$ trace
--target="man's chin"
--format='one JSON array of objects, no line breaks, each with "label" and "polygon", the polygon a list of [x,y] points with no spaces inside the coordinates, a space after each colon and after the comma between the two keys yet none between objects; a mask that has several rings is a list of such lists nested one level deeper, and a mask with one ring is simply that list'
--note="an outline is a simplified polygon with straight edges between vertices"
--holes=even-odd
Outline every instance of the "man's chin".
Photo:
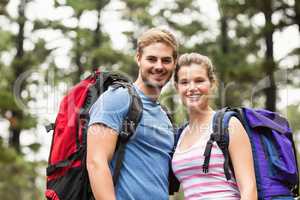
[{"label": "man's chin", "polygon": [[148,87],[160,89],[162,89],[166,83],[167,82],[159,81],[144,81],[145,85]]}]

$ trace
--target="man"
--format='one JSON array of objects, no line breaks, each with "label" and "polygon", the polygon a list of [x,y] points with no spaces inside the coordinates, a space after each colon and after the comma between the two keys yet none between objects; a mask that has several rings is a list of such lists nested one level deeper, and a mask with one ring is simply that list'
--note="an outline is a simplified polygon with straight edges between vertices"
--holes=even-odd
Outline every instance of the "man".
[{"label": "man", "polygon": [[166,114],[161,107],[157,100],[160,94],[162,87],[168,82],[171,77],[176,64],[177,54],[177,42],[173,35],[168,31],[157,28],[153,28],[141,35],[137,44],[136,62],[139,67],[139,74],[137,79],[134,83],[134,88],[141,98],[143,105],[143,111],[141,120],[133,136],[126,146],[125,151],[125,155],[117,184],[115,189],[112,178],[112,174],[115,162],[114,152],[115,152],[118,135],[121,130],[123,119],[127,116],[130,98],[127,89],[122,88],[116,89],[109,88],[96,102],[90,110],[90,121],[88,133],[87,150],[87,166],[92,190],[96,200],[112,200],[116,199],[127,200],[146,199],[164,200],[168,199],[168,177],[170,160],[170,156],[174,143],[174,139],[172,125]]}]

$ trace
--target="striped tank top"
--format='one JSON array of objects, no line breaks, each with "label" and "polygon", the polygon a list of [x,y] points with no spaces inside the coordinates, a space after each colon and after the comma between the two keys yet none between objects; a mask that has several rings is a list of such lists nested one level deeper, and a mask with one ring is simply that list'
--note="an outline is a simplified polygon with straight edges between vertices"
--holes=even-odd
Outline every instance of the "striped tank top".
[{"label": "striped tank top", "polygon": [[209,140],[210,134],[212,131],[212,121],[209,126],[203,133],[199,139],[193,145],[187,149],[182,150],[181,151],[179,147],[182,139],[186,133],[190,126],[187,126],[183,131],[178,142],[172,161],[172,166],[174,173],[180,182],[183,189],[184,195],[185,200],[229,200],[233,200],[240,199],[240,195],[236,181],[233,177],[229,180],[226,179],[223,167],[224,157],[221,150],[215,142],[212,148],[209,166],[209,173],[203,173],[202,166],[204,162],[204,156],[203,156],[207,141]]}]

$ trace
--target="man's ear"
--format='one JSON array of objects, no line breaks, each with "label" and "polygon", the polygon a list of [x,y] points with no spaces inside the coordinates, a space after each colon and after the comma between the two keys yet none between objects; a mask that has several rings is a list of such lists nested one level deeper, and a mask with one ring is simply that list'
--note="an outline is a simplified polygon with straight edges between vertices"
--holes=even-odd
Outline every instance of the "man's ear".
[{"label": "man's ear", "polygon": [[137,62],[138,67],[140,67],[140,59],[141,55],[138,53],[136,53],[135,58],[136,64]]},{"label": "man's ear", "polygon": [[177,57],[174,61],[174,64],[176,67],[178,59]]}]

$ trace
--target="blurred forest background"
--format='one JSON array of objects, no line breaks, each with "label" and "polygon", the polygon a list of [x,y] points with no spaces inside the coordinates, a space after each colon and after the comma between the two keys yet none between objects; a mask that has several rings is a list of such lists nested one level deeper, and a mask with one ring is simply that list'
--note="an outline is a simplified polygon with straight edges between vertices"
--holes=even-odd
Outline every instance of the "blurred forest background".
[{"label": "blurred forest background", "polygon": [[[297,140],[300,128],[300,91],[300,1],[292,0],[122,0],[0,0],[0,172],[0,200],[22,200],[43,199],[43,190],[45,186],[45,168],[52,134],[47,134],[43,127],[48,122],[54,121],[60,99],[68,88],[86,76],[90,71],[99,67],[124,74],[135,80],[138,68],[134,62],[136,39],[144,30],[154,26],[163,26],[174,32],[180,43],[180,53],[195,51],[210,56],[217,68],[220,81],[220,88],[215,98],[216,109],[226,105],[237,106],[241,105],[264,108],[280,112],[289,119]],[[169,107],[178,125],[186,118],[171,83],[164,90],[160,101]]]}]

